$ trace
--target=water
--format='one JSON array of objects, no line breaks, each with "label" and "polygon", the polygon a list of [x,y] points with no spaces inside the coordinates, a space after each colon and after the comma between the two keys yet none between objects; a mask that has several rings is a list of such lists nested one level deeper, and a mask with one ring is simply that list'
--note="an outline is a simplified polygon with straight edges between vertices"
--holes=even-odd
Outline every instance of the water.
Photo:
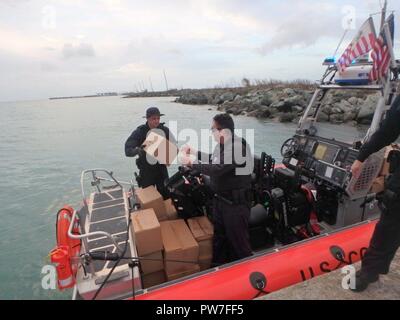
[{"label": "water", "polygon": [[[61,293],[56,290],[43,290],[41,283],[43,266],[49,264],[48,253],[55,245],[55,217],[57,210],[65,204],[69,204],[77,208],[81,200],[79,180],[81,171],[90,168],[106,168],[112,170],[117,178],[127,181],[131,179],[134,167],[132,159],[124,157],[124,143],[134,128],[145,122],[142,118],[148,106],[158,106],[167,116],[162,120],[178,120],[178,130],[185,128],[192,128],[196,130],[210,128],[212,118],[216,113],[215,109],[209,110],[210,106],[188,106],[172,103],[173,98],[148,98],[122,99],[118,97],[106,97],[66,100],[50,100],[22,102],[0,102],[0,174],[0,219],[0,299],[68,299],[71,295],[71,290]],[[280,148],[284,140],[291,136],[295,129],[295,125],[268,122],[246,117],[235,117],[236,128],[247,129],[255,129],[255,154],[265,151],[280,161]],[[350,132],[351,127],[342,127],[339,132]],[[338,132],[337,127],[331,127]]]}]

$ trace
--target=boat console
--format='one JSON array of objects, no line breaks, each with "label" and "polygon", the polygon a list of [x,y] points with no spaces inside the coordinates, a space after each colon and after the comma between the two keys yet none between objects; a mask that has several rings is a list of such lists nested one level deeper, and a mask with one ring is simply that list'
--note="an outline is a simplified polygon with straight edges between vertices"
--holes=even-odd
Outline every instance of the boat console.
[{"label": "boat console", "polygon": [[331,139],[327,139],[315,136],[296,135],[284,143],[281,150],[283,158],[283,164],[288,168],[294,170],[301,168],[301,174],[310,179],[314,179],[320,184],[326,184],[344,190],[347,182],[351,179],[350,167],[357,158],[358,151],[351,145]]}]

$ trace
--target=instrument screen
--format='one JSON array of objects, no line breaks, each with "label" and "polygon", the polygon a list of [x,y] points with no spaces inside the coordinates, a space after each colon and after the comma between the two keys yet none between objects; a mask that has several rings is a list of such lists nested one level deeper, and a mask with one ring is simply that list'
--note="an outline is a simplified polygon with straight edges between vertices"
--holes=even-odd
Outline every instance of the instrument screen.
[{"label": "instrument screen", "polygon": [[336,153],[337,155],[338,148],[335,146],[331,145],[319,144],[316,149],[314,156],[317,160],[321,160],[328,163],[333,163],[335,159],[334,160]]},{"label": "instrument screen", "polygon": [[317,160],[321,160],[323,159],[325,155],[327,150],[327,146],[320,144],[319,144],[314,154],[314,156]]}]

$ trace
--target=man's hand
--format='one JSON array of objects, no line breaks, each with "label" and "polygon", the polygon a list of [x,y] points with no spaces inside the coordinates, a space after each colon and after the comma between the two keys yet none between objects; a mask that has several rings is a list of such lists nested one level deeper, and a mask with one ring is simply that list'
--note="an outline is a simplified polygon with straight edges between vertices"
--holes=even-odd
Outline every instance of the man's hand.
[{"label": "man's hand", "polygon": [[193,155],[194,155],[198,152],[197,151],[193,149],[193,148],[186,144],[179,150],[185,155],[188,156],[192,154]]},{"label": "man's hand", "polygon": [[352,175],[354,178],[358,178],[361,172],[361,171],[363,164],[363,163],[358,160],[356,160],[353,164],[351,168],[351,171]]},{"label": "man's hand", "polygon": [[192,160],[192,158],[190,157],[191,156],[185,155],[181,157],[181,162],[183,165],[191,167],[193,163]]}]

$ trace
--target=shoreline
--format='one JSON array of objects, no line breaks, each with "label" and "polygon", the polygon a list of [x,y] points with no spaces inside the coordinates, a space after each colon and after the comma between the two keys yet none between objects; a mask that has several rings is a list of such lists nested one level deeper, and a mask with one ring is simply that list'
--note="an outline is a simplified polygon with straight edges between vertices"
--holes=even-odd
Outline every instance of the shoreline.
[{"label": "shoreline", "polygon": [[[239,115],[277,122],[286,123],[297,123],[304,112],[317,86],[301,83],[274,84],[260,85],[232,88],[194,89],[171,90],[162,92],[145,92],[126,95],[122,98],[153,97],[177,97],[173,102],[189,105],[206,105],[216,107],[218,111],[225,112],[235,116]],[[365,125],[370,125],[379,96],[363,90],[352,91],[338,90],[327,93],[319,115],[318,121],[334,124],[347,124],[352,126]]]}]

